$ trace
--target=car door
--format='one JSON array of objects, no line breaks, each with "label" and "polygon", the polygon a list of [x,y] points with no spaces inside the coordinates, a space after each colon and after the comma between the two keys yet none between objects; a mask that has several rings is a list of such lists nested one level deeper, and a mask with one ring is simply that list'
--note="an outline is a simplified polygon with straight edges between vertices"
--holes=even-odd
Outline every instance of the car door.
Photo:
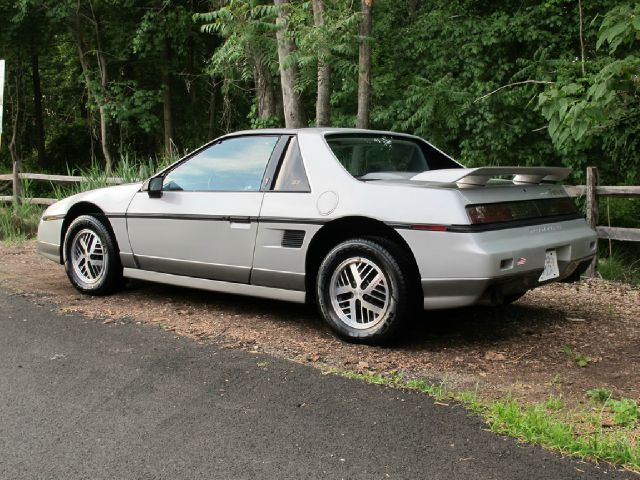
[{"label": "car door", "polygon": [[265,170],[280,137],[276,135],[247,135],[224,139],[202,149],[162,174],[163,179],[161,195],[154,198],[146,191],[139,191],[131,201],[126,214],[129,238],[135,259],[141,269],[167,273],[234,282],[249,283],[257,229],[257,221],[264,193],[261,188]]}]

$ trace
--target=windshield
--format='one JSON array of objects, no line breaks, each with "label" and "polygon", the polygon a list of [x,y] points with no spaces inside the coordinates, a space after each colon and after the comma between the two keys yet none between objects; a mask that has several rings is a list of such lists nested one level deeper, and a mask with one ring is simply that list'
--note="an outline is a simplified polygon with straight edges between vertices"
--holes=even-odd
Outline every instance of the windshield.
[{"label": "windshield", "polygon": [[351,175],[362,180],[408,178],[417,173],[429,170],[448,168],[462,168],[459,164],[425,142],[406,137],[375,134],[341,134],[337,135],[328,135],[326,139],[329,146],[339,161]]}]

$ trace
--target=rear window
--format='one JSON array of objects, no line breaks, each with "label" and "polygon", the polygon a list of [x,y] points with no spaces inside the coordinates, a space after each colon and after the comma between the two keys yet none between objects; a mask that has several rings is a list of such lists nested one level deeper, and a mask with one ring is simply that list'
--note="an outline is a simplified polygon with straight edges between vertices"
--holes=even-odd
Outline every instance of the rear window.
[{"label": "rear window", "polygon": [[352,176],[362,180],[388,179],[409,177],[417,173],[430,170],[449,168],[461,168],[461,165],[425,142],[407,137],[373,134],[339,134],[326,136],[326,140],[329,146],[339,161]]}]

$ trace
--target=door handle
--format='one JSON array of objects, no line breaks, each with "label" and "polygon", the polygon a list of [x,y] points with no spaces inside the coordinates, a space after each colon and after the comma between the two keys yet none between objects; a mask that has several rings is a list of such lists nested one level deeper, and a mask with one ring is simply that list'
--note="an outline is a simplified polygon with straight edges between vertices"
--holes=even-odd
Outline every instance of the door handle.
[{"label": "door handle", "polygon": [[235,229],[241,229],[246,230],[251,228],[251,218],[249,217],[229,217],[230,227],[230,228]]}]

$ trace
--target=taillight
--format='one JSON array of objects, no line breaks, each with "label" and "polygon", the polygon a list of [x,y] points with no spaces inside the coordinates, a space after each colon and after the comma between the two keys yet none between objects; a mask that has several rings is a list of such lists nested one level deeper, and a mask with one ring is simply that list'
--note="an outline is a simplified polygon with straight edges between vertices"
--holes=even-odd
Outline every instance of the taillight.
[{"label": "taillight", "polygon": [[472,224],[481,224],[525,220],[543,217],[551,217],[561,215],[576,214],[578,211],[576,206],[572,199],[565,197],[560,198],[506,202],[474,205],[466,207],[468,216]]}]

